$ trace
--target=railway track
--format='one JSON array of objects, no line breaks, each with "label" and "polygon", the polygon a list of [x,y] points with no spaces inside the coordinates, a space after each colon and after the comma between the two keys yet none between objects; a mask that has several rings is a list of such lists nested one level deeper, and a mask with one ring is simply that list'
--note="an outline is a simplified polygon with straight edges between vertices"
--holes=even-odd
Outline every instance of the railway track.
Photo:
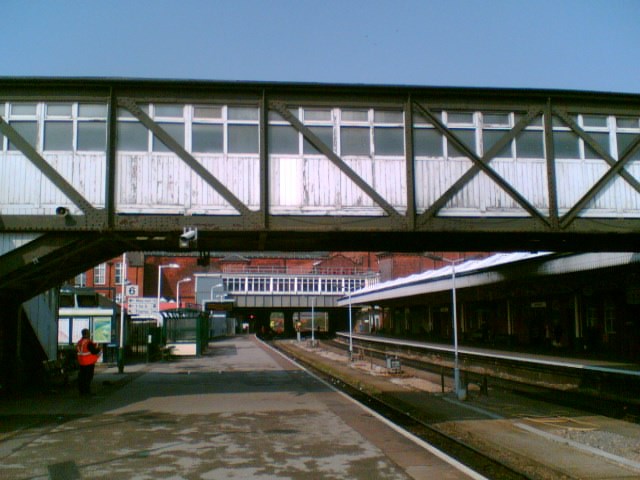
[{"label": "railway track", "polygon": [[[520,380],[497,374],[491,375],[474,372],[470,369],[462,374],[470,383],[479,385],[486,392],[488,382],[493,387],[512,392],[518,395],[570,408],[578,409],[600,415],[640,424],[640,404],[636,401],[630,383],[623,383],[607,394],[602,394],[609,384],[599,375],[585,376],[585,372],[563,372],[562,377],[569,383],[582,386],[578,389],[561,389],[546,386],[541,382]],[[420,355],[403,355],[401,349],[388,351],[383,351],[358,340],[353,346],[359,351],[365,352],[366,356],[383,360],[389,354],[402,354],[402,364],[406,366],[440,375],[454,376],[452,367],[420,358]],[[531,365],[526,367],[518,366],[520,379],[529,375],[533,380],[546,374],[550,367]],[[344,352],[348,352],[348,346],[344,341],[332,339],[325,342],[328,347]],[[483,366],[477,370],[485,368],[497,370],[512,368],[509,362],[504,361],[504,367],[494,360],[492,365]],[[480,361],[476,360],[471,362],[480,365]],[[452,363],[453,355],[447,363]]]},{"label": "railway track", "polygon": [[284,347],[277,342],[272,342],[271,346],[287,356],[291,358],[322,379],[390,421],[460,462],[479,474],[492,479],[519,480],[536,478],[527,475],[463,442],[459,439],[453,437],[442,432],[408,412],[402,403],[383,394],[371,394],[359,384],[326,368],[320,368],[318,363],[293,350]]}]

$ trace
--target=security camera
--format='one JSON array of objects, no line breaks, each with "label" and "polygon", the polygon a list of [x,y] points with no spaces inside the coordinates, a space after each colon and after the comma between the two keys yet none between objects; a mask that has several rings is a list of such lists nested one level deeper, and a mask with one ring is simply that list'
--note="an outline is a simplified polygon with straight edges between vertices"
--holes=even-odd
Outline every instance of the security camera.
[{"label": "security camera", "polygon": [[197,229],[193,228],[184,228],[183,232],[180,236],[179,240],[179,244],[180,248],[189,248],[192,242],[197,241]]},{"label": "security camera", "polygon": [[197,231],[195,230],[187,230],[189,231],[185,231],[180,237],[181,239],[186,240],[192,240],[197,238]]},{"label": "security camera", "polygon": [[55,212],[57,216],[67,217],[70,213],[69,211],[66,207],[60,206],[56,208]]}]

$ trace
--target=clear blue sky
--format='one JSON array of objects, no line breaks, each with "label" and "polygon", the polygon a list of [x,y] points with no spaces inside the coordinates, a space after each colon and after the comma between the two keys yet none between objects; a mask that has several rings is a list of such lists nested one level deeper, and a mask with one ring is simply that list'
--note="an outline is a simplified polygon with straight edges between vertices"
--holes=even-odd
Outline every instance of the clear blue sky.
[{"label": "clear blue sky", "polygon": [[97,0],[93,1],[37,0],[3,0],[0,51],[0,76],[105,77],[262,81],[570,89],[640,93],[640,0],[359,0]]}]

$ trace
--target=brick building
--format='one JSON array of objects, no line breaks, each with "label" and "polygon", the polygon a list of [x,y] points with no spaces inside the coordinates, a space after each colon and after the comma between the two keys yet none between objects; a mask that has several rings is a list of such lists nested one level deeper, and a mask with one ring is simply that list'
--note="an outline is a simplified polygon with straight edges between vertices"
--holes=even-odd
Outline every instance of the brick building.
[{"label": "brick building", "polygon": [[[192,253],[177,254],[165,252],[129,252],[127,256],[127,296],[155,297],[158,293],[158,273],[162,275],[160,298],[171,301],[161,303],[164,308],[174,308],[179,280],[193,279],[195,273],[231,273],[252,272],[275,273],[323,273],[330,274],[374,272],[384,281],[436,268],[443,264],[422,254],[406,253],[374,252],[209,252],[207,257]],[[69,282],[76,286],[88,287],[119,303],[122,295],[122,255],[98,265]],[[194,281],[185,281],[180,284],[180,301],[183,306],[195,303]],[[448,258],[462,258],[477,255],[473,253],[446,253]],[[178,268],[158,268],[170,264],[178,264]],[[438,255],[444,252],[434,252]]]}]

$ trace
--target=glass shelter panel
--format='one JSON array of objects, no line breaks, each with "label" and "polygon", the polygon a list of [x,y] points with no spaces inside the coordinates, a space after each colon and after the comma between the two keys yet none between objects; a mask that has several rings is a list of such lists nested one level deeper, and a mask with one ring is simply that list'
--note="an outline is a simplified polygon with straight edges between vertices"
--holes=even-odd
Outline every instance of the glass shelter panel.
[{"label": "glass shelter panel", "polygon": [[106,122],[102,121],[89,121],[87,122],[78,122],[77,139],[77,150],[82,151],[105,151],[106,147]]},{"label": "glass shelter panel", "polygon": [[[159,123],[159,126],[173,139],[181,146],[184,148],[184,124],[176,123]],[[153,140],[153,151],[158,152],[170,152],[171,150],[161,141],[154,135]]]},{"label": "glass shelter panel", "polygon": [[574,133],[566,131],[554,131],[554,146],[555,156],[558,158],[579,159],[580,155],[578,138]]},{"label": "glass shelter panel", "polygon": [[[465,129],[452,129],[454,134],[460,142],[470,149],[472,152],[476,152],[475,143],[475,130]],[[467,155],[459,149],[449,140],[448,143],[448,157],[463,157]]]},{"label": "glass shelter panel", "polygon": [[148,131],[145,126],[138,122],[119,122],[117,127],[118,143],[118,150],[127,151],[133,151],[140,152],[148,150]]},{"label": "glass shelter panel", "polygon": [[[629,148],[640,138],[640,134],[624,133],[617,133],[618,158],[620,158],[627,153]],[[640,160],[640,147],[638,147],[631,156],[631,160]]]},{"label": "glass shelter panel", "polygon": [[341,127],[341,151],[342,155],[370,155],[370,149],[369,128],[363,127]]},{"label": "glass shelter panel", "polygon": [[416,156],[443,157],[443,138],[439,131],[434,129],[416,128],[413,133],[414,139],[414,152]]},{"label": "glass shelter panel", "polygon": [[[333,127],[316,126],[312,126],[308,128],[328,147],[333,150]],[[303,145],[303,154],[318,154],[320,153],[305,137]]]},{"label": "glass shelter panel", "polygon": [[222,153],[224,148],[224,132],[223,125],[213,124],[198,124],[194,123],[192,126],[192,151],[196,153]]},{"label": "glass shelter panel", "polygon": [[544,158],[544,139],[542,131],[529,131],[525,130],[518,135],[516,139],[516,155],[520,158]]},{"label": "glass shelter panel", "polygon": [[[37,121],[12,121],[11,125],[21,137],[29,143],[32,147],[37,148],[38,129]],[[16,146],[9,141],[9,150],[19,150]]]},{"label": "glass shelter panel", "polygon": [[246,125],[228,125],[228,153],[241,153],[254,154],[259,152],[259,135],[258,126]]},{"label": "glass shelter panel", "polygon": [[378,127],[374,127],[374,146],[376,155],[386,155],[390,156],[392,155],[399,156],[404,154],[404,132],[402,128]]},{"label": "glass shelter panel", "polygon": [[44,136],[44,150],[65,151],[71,151],[73,146],[73,122],[58,122],[48,121],[45,123]]},{"label": "glass shelter panel", "polygon": [[[607,133],[589,132],[590,137],[594,139],[599,146],[607,153],[611,152],[610,151],[609,146],[609,134]],[[595,150],[585,143],[585,158],[597,159],[602,157],[598,154],[597,154]]]},{"label": "glass shelter panel", "polygon": [[299,148],[298,133],[296,129],[291,126],[277,125],[272,125],[269,129],[269,147],[270,153],[281,154],[299,154]]}]

